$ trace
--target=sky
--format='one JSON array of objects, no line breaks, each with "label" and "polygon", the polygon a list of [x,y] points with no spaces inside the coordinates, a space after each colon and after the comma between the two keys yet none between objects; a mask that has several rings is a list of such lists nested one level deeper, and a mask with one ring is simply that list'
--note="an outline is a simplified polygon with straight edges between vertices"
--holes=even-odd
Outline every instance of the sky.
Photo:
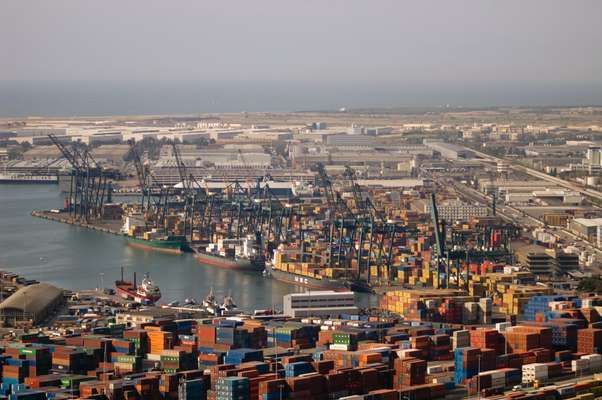
[{"label": "sky", "polygon": [[47,1],[1,0],[0,13],[0,114],[108,112],[122,108],[129,98],[131,111],[156,112],[206,108],[210,111],[254,110],[313,109],[350,105],[355,107],[454,104],[486,105],[507,104],[602,104],[602,2],[598,0],[453,0],[425,1],[387,0],[238,0],[234,1],[176,0],[105,0],[101,1],[57,0]]}]

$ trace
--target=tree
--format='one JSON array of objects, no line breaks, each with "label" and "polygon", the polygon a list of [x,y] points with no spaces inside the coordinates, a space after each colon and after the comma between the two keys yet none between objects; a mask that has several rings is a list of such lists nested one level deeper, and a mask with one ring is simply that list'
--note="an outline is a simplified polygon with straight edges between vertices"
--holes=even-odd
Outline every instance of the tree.
[{"label": "tree", "polygon": [[582,278],[579,282],[577,290],[584,292],[593,292],[598,294],[602,293],[602,279],[598,276],[594,277],[588,278]]}]

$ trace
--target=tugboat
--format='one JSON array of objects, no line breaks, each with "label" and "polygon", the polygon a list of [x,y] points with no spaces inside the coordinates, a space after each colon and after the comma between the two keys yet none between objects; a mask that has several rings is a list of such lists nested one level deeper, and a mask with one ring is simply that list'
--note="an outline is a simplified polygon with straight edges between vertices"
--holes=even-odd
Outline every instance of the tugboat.
[{"label": "tugboat", "polygon": [[221,307],[223,311],[229,312],[234,311],[237,307],[232,296],[229,293],[224,299]]},{"label": "tugboat", "polygon": [[117,294],[125,299],[132,300],[138,303],[145,304],[155,304],[161,297],[161,293],[160,289],[150,278],[148,272],[138,287],[136,280],[136,274],[134,271],[134,278],[133,282],[125,281],[123,277],[123,267],[122,269],[121,280],[116,281],[115,285]]},{"label": "tugboat", "polygon": [[209,294],[203,299],[202,304],[202,305],[204,308],[213,307],[217,305],[216,303],[216,299],[213,292],[213,287],[211,287]]},{"label": "tugboat", "polygon": [[223,301],[221,305],[216,299],[213,289],[212,287],[209,293],[203,300],[201,305],[203,309],[213,315],[220,316],[226,315],[230,314],[238,308],[232,296],[229,294],[225,296]]}]

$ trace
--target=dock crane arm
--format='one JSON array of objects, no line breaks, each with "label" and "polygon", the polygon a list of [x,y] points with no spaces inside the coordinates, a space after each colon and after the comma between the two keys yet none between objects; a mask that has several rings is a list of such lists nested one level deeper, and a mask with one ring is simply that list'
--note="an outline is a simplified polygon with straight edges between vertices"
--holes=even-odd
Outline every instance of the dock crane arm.
[{"label": "dock crane arm", "polygon": [[48,136],[53,143],[60,151],[65,159],[67,159],[73,168],[78,169],[82,168],[78,160],[78,156],[72,152],[62,143],[58,139],[54,134],[48,134]]},{"label": "dock crane arm", "polygon": [[438,211],[436,203],[435,193],[431,193],[431,217],[435,232],[436,240],[436,246],[437,254],[440,258],[444,257],[445,251],[445,246],[443,234],[440,223]]}]

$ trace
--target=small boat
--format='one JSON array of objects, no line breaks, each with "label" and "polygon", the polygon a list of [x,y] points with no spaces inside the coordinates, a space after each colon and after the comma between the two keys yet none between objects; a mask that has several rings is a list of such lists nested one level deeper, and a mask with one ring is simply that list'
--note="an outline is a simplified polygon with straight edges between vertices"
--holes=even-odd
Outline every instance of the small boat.
[{"label": "small boat", "polygon": [[224,299],[221,308],[225,311],[232,311],[236,309],[238,307],[237,306],[234,301],[233,297],[229,294]]},{"label": "small boat", "polygon": [[211,287],[209,294],[203,299],[202,304],[203,308],[215,307],[217,306],[216,299],[213,291],[213,287]]},{"label": "small boat", "polygon": [[198,305],[196,299],[192,298],[186,298],[184,301],[184,305],[186,306],[191,305]]}]

